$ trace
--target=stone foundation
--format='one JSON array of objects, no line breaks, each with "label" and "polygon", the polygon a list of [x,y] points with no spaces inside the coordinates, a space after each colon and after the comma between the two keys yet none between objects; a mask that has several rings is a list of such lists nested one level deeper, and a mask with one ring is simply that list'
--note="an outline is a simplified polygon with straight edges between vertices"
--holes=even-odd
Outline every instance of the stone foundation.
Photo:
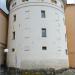
[{"label": "stone foundation", "polygon": [[[33,70],[23,70],[12,68],[8,68],[7,70],[6,68],[7,75],[55,75],[63,73],[63,72],[68,70],[69,69],[65,68],[58,70],[53,69],[55,68],[45,69]],[[4,75],[5,75],[5,74],[4,73]]]}]

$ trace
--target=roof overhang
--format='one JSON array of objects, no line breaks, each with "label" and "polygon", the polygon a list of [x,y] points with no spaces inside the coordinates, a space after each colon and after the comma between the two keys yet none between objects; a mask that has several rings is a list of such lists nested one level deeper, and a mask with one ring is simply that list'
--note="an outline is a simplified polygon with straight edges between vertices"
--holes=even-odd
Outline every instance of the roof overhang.
[{"label": "roof overhang", "polygon": [[[8,10],[9,10],[10,2],[13,0],[6,0],[6,5]],[[67,0],[61,0],[66,4],[67,4]]]}]

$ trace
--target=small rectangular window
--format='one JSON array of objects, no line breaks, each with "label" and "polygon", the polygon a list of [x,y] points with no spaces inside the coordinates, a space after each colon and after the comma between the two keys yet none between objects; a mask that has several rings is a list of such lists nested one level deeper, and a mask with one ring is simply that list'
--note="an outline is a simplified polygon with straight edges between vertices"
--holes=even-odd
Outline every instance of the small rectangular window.
[{"label": "small rectangular window", "polygon": [[12,52],[16,51],[14,50],[16,49],[12,48]]},{"label": "small rectangular window", "polygon": [[27,0],[22,0],[22,2],[29,1]]},{"label": "small rectangular window", "polygon": [[67,34],[65,34],[65,40],[67,40]]},{"label": "small rectangular window", "polygon": [[15,32],[13,32],[13,40],[15,40]]},{"label": "small rectangular window", "polygon": [[44,46],[43,45],[42,50],[47,50],[47,48],[48,47]]},{"label": "small rectangular window", "polygon": [[14,21],[16,21],[16,15],[12,16],[14,17]]},{"label": "small rectangular window", "polygon": [[57,1],[55,0],[50,0],[54,3],[57,4]]},{"label": "small rectangular window", "polygon": [[68,50],[66,48],[65,53],[66,51],[66,55],[68,55]]},{"label": "small rectangular window", "polygon": [[42,37],[46,37],[46,28],[42,28]]},{"label": "small rectangular window", "polygon": [[44,10],[41,10],[41,17],[44,18],[46,17],[45,12]]}]

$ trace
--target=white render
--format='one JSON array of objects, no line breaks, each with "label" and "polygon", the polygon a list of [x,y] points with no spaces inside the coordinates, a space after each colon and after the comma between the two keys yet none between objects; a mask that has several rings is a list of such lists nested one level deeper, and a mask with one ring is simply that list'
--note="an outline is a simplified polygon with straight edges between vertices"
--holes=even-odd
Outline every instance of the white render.
[{"label": "white render", "polygon": [[[68,55],[66,53],[67,46],[67,42],[65,38],[66,30],[65,25],[64,8],[64,4],[62,0],[57,0],[57,4],[52,3],[50,0],[31,0],[24,2],[21,1],[23,0],[13,0],[16,1],[16,4],[13,8],[12,6],[14,2],[12,1],[11,0],[10,9],[9,21],[8,42],[8,49],[9,51],[7,55],[7,63],[9,67],[14,67],[22,69],[36,69],[45,68],[43,69],[52,68],[58,69],[63,68],[67,68],[68,66]],[[47,30],[47,37],[42,37],[42,28],[46,28]],[[41,18],[41,10],[45,10],[46,14],[46,18]],[[15,31],[15,40],[12,39],[13,35],[12,34],[13,31]],[[15,15],[16,13],[16,20],[14,23],[13,19],[13,15]],[[42,50],[42,46],[47,46],[47,50]],[[12,52],[12,48],[16,49],[14,50],[16,51]],[[63,8],[60,6],[63,5]]]}]

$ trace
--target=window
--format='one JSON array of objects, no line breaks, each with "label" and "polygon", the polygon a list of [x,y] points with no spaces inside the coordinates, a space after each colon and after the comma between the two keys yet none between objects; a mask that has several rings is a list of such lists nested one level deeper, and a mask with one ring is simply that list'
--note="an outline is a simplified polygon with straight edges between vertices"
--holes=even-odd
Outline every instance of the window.
[{"label": "window", "polygon": [[42,50],[47,50],[47,48],[48,47],[44,46],[43,45]]},{"label": "window", "polygon": [[66,48],[65,53],[66,51],[66,55],[68,55],[68,50]]},{"label": "window", "polygon": [[16,15],[14,15],[14,21],[16,21]]},{"label": "window", "polygon": [[41,10],[41,17],[44,18],[46,17],[45,12],[45,10]]},{"label": "window", "polygon": [[67,34],[65,34],[65,39],[67,42]]},{"label": "window", "polygon": [[14,50],[16,49],[12,48],[12,52],[16,51]]},{"label": "window", "polygon": [[61,4],[61,8],[64,8],[63,4],[62,6]]},{"label": "window", "polygon": [[57,1],[55,0],[51,0],[53,4],[54,3],[57,4]]},{"label": "window", "polygon": [[15,40],[15,32],[13,32],[13,40]]},{"label": "window", "polygon": [[29,1],[27,0],[22,0],[22,2]]},{"label": "window", "polygon": [[46,28],[42,28],[42,37],[46,37]]}]

